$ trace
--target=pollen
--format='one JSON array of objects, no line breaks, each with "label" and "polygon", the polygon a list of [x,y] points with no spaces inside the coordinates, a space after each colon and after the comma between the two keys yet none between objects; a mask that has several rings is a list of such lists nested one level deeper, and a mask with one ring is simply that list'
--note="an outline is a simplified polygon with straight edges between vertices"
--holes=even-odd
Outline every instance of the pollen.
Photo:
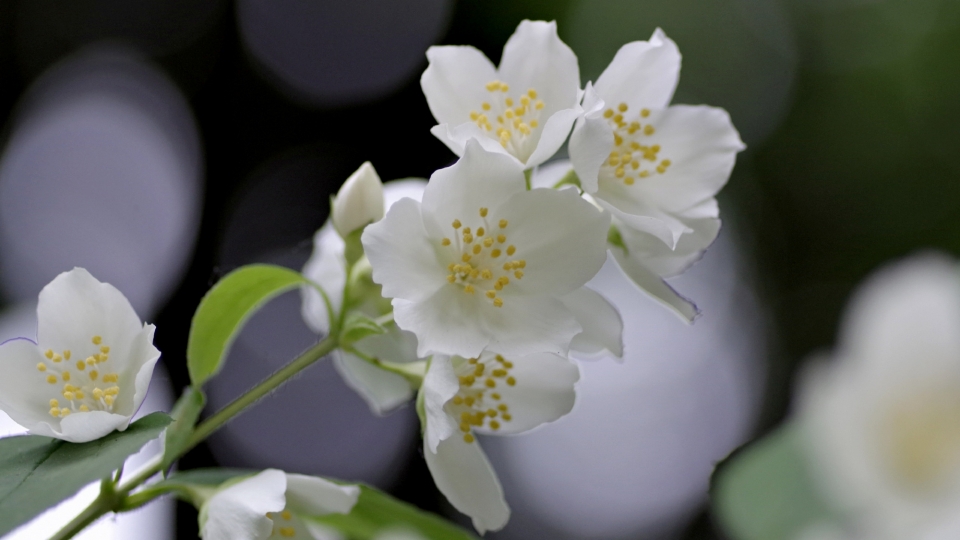
[{"label": "pollen", "polygon": [[516,251],[516,247],[513,245],[509,245],[506,251],[506,252],[508,256],[512,256]]},{"label": "pollen", "polygon": [[98,335],[92,337],[92,343],[96,345],[100,345],[102,342],[102,337]]},{"label": "pollen", "polygon": [[293,537],[297,534],[294,528],[289,526],[285,526],[278,529],[281,536],[289,538]]},{"label": "pollen", "polygon": [[444,237],[441,242],[441,245],[445,246],[449,246],[451,244],[451,240],[448,238]]},{"label": "pollen", "polygon": [[45,353],[45,355],[48,359],[52,359],[54,355],[54,353],[52,349],[48,349]]},{"label": "pollen", "polygon": [[71,356],[71,351],[69,350],[64,350],[62,355],[64,359],[69,360],[70,360]]},{"label": "pollen", "polygon": [[47,379],[46,379],[49,384],[55,384],[58,382],[58,378],[54,375],[53,376],[52,374],[47,376]]},{"label": "pollen", "polygon": [[503,301],[502,299],[498,297],[493,300],[493,305],[498,308],[503,306]]},{"label": "pollen", "polygon": [[455,219],[452,223],[452,227],[455,229],[459,229],[461,226],[461,222],[457,219]]},{"label": "pollen", "polygon": [[47,371],[47,367],[44,363],[40,362],[42,363],[38,363],[37,366],[38,371],[43,372]]},{"label": "pollen", "polygon": [[290,511],[284,510],[281,514],[281,515],[284,520],[288,520],[288,521],[292,519],[292,515]]},{"label": "pollen", "polygon": [[618,106],[618,110],[622,113],[627,111],[628,109],[628,105],[625,103],[620,103]]},{"label": "pollen", "polygon": [[86,365],[86,363],[82,360],[80,360],[76,362],[76,366],[77,370],[83,371],[85,369]]}]

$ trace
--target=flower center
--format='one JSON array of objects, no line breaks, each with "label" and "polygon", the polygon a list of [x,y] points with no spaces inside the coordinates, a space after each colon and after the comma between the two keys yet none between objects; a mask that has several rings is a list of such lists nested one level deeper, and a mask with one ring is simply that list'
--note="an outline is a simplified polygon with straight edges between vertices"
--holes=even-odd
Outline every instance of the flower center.
[{"label": "flower center", "polygon": [[[533,150],[528,143],[534,130],[539,126],[540,115],[545,105],[538,97],[537,91],[532,88],[514,100],[509,94],[509,86],[501,81],[495,80],[486,84],[485,88],[490,93],[490,99],[481,103],[481,111],[471,111],[470,119],[482,129],[494,135],[505,149],[514,156],[526,158]],[[495,119],[495,125],[491,122],[491,118]]]},{"label": "flower center", "polygon": [[273,530],[270,538],[292,538],[296,536],[297,532],[296,523],[293,514],[289,511],[285,509],[278,513],[269,512],[265,515],[273,521]]},{"label": "flower center", "polygon": [[672,164],[669,159],[659,159],[661,147],[657,144],[646,144],[656,131],[655,127],[650,123],[643,123],[650,114],[650,109],[641,109],[635,120],[628,122],[624,115],[629,111],[626,103],[619,103],[616,111],[611,108],[602,113],[614,129],[614,147],[601,169],[601,178],[620,180],[627,186],[633,185],[638,178],[646,178],[654,174],[664,174]]},{"label": "flower center", "polygon": [[897,402],[889,409],[885,418],[884,433],[887,437],[888,456],[895,472],[899,478],[911,487],[923,490],[935,490],[956,479],[960,468],[960,394],[955,386],[927,392]]},{"label": "flower center", "polygon": [[454,358],[454,368],[459,380],[460,388],[458,392],[446,406],[448,413],[459,419],[459,426],[465,442],[470,443],[475,441],[472,429],[485,427],[494,431],[498,430],[501,426],[500,422],[508,422],[512,420],[508,404],[503,401],[503,396],[496,390],[501,382],[511,387],[516,385],[516,379],[510,374],[513,364],[500,355],[483,354],[480,359],[474,358],[464,361],[458,358]]},{"label": "flower center", "polygon": [[518,280],[523,279],[526,260],[513,257],[517,250],[515,246],[507,243],[508,219],[499,219],[495,228],[487,221],[488,209],[481,207],[478,212],[482,223],[475,230],[464,226],[460,219],[455,219],[451,225],[454,230],[453,241],[448,237],[442,238],[441,245],[450,248],[453,252],[453,261],[448,266],[447,282],[460,287],[465,294],[475,294],[477,289],[485,290],[485,295],[495,307],[502,307],[504,301],[498,294],[511,283],[511,277]]},{"label": "flower center", "polygon": [[109,361],[110,346],[103,344],[101,336],[93,336],[91,341],[94,346],[92,354],[83,359],[71,361],[72,353],[69,349],[56,354],[51,348],[45,352],[46,361],[38,363],[37,370],[45,375],[47,383],[56,387],[62,383],[61,393],[64,403],[59,398],[52,398],[49,402],[50,407],[49,414],[53,417],[63,418],[74,412],[105,411],[112,411],[116,399],[120,391],[118,373],[101,374],[101,365]]}]

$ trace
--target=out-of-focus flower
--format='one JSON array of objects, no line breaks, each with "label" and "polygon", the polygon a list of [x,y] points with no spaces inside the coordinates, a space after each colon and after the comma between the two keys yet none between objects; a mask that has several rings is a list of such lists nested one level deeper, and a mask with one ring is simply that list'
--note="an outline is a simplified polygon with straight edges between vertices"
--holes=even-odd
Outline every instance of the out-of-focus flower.
[{"label": "out-of-focus flower", "polygon": [[509,359],[499,354],[485,352],[477,358],[435,356],[431,362],[422,387],[425,417],[424,440],[424,457],[437,486],[455,508],[471,517],[475,528],[481,533],[502,528],[507,522],[510,512],[497,476],[475,438],[475,433],[495,435],[520,433],[559,418],[570,412],[575,401],[574,384],[580,379],[577,365],[562,357],[547,352]]},{"label": "out-of-focus flower", "polygon": [[599,270],[605,259],[606,237],[610,219],[571,190],[525,189],[522,169],[512,158],[485,150],[475,141],[468,141],[464,155],[454,166],[434,172],[425,190],[422,204],[406,198],[393,205],[384,219],[366,228],[361,240],[372,267],[373,281],[381,285],[383,296],[393,299],[394,319],[400,328],[413,332],[418,338],[418,354],[422,357],[435,353],[476,357],[488,346],[505,354],[527,354],[537,352],[566,353],[574,336],[582,331],[581,325],[559,298],[583,286]]},{"label": "out-of-focus flower", "polygon": [[346,238],[350,233],[382,218],[384,214],[384,201],[383,186],[380,179],[371,163],[366,162],[343,183],[333,202],[331,212],[331,217],[334,227],[341,237]]},{"label": "out-of-focus flower", "polygon": [[[615,225],[623,236],[623,244],[613,250],[624,271],[645,290],[689,320],[696,316],[696,307],[673,291],[661,278],[673,275],[695,260],[714,239],[719,229],[718,208],[714,195],[727,183],[737,155],[744,147],[727,113],[722,109],[703,106],[669,105],[679,77],[680,55],[675,43],[658,28],[649,41],[638,41],[624,45],[593,86],[588,83],[583,99],[584,115],[578,121],[571,136],[569,146],[571,161],[583,188],[601,206],[613,214]],[[670,249],[664,250],[654,245],[657,240]],[[651,253],[661,261],[651,264]],[[669,250],[680,250],[671,256]]]},{"label": "out-of-focus flower", "polygon": [[303,518],[315,517],[336,513],[345,514],[350,512],[357,501],[360,491],[357,486],[342,486],[321,478],[296,474],[290,474],[274,469],[267,469],[256,475],[228,485],[217,491],[202,505],[199,517],[202,540],[264,540],[269,538],[303,540],[325,540],[329,538],[328,529]]},{"label": "out-of-focus flower", "polygon": [[38,322],[37,343],[25,338],[10,340],[0,346],[0,364],[4,371],[0,381],[0,408],[14,420],[35,434],[58,438],[72,442],[85,442],[100,438],[115,430],[124,431],[144,399],[160,352],[152,344],[155,326],[142,323],[123,294],[110,284],[100,282],[81,267],[59,275],[40,291],[37,313]]},{"label": "out-of-focus flower", "polygon": [[470,46],[433,46],[427,50],[429,65],[421,78],[421,86],[431,111],[439,124],[430,131],[456,154],[463,156],[468,139],[475,138],[488,151],[504,153],[513,157],[525,168],[532,168],[550,158],[562,145],[581,111],[578,104],[580,79],[577,57],[558,37],[555,22],[532,21],[524,20],[505,45],[499,68],[495,68],[482,52]]},{"label": "out-of-focus flower", "polygon": [[941,256],[927,255],[911,259],[879,272],[857,294],[846,316],[831,364],[817,364],[801,386],[799,415],[816,475],[826,494],[868,538],[956,538],[960,523],[956,516],[960,513],[960,265]]},{"label": "out-of-focus flower", "polygon": [[[409,382],[402,376],[379,368],[353,354],[337,349],[333,354],[335,366],[348,384],[361,395],[375,413],[382,414],[410,400],[414,391]],[[336,313],[343,306],[343,292],[346,279],[345,243],[328,221],[314,236],[314,251],[302,271],[305,276],[324,289]],[[369,336],[353,345],[360,353],[386,361],[398,363],[416,361],[416,337],[390,324],[386,334]],[[302,314],[309,328],[320,334],[327,334],[331,326],[324,299],[314,287],[303,287],[302,292]],[[381,206],[388,208],[402,198],[407,197],[420,201],[426,182],[417,178],[387,182],[383,187]],[[389,302],[379,301],[379,288],[370,283],[372,289],[367,300],[359,307],[375,317],[385,314],[390,310]]]}]

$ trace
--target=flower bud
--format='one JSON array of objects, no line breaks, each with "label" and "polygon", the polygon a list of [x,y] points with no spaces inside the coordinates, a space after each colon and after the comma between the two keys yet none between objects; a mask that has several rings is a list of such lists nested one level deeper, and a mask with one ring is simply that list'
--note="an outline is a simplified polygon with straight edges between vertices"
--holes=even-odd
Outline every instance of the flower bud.
[{"label": "flower bud", "polygon": [[384,199],[382,182],[370,162],[366,162],[343,183],[332,203],[332,220],[335,228],[341,237],[346,238],[350,233],[362,228],[370,223],[378,221],[384,216]]}]

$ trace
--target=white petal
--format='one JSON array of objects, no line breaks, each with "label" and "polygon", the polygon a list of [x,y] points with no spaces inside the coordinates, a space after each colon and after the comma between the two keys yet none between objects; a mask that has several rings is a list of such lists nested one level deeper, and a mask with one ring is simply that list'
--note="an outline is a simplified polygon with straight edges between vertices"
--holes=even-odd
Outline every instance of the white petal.
[{"label": "white petal", "polygon": [[623,354],[623,322],[618,311],[615,306],[598,293],[587,287],[582,287],[560,298],[573,315],[584,330],[575,336],[570,346],[573,351],[586,355],[594,355],[607,351],[620,359]]},{"label": "white petal", "polygon": [[608,66],[597,80],[596,89],[600,96],[614,105],[624,102],[632,109],[666,107],[671,100],[679,78],[681,56],[675,43],[665,35],[661,29],[657,28],[649,41],[635,41],[622,46]]},{"label": "white petal", "polygon": [[[582,329],[573,315],[558,298],[544,296],[528,296],[503,294],[503,307],[498,308],[486,302],[481,306],[485,326],[491,338],[490,348],[498,352],[513,355],[522,355],[545,351],[560,354],[567,354],[571,341]],[[479,353],[461,356],[477,356]]]},{"label": "white petal", "polygon": [[445,269],[438,263],[436,254],[423,226],[419,203],[411,199],[402,199],[393,205],[383,220],[366,227],[361,238],[365,253],[371,263],[373,281],[381,285],[383,297],[420,300],[428,297],[447,282]]},{"label": "white petal", "polygon": [[51,385],[46,382],[47,373],[42,373],[37,370],[37,365],[46,360],[35,343],[25,338],[17,338],[0,344],[0,369],[4,375],[0,379],[0,408],[19,424],[27,428],[34,434],[49,436],[55,436],[59,431],[60,420],[49,415],[49,399],[60,398],[61,385]]},{"label": "white petal", "polygon": [[597,273],[605,260],[605,244],[611,218],[578,196],[575,190],[534,189],[516,194],[505,204],[495,211],[494,221],[504,218],[508,220],[508,226],[504,231],[508,243],[516,246],[516,259],[526,260],[523,279],[514,281],[503,290],[505,295],[521,289],[524,293],[561,295],[580,287]]},{"label": "white petal", "polygon": [[452,236],[457,233],[451,226],[454,220],[460,220],[466,227],[480,220],[479,208],[487,208],[492,211],[505,202],[514,194],[525,191],[525,183],[522,168],[509,155],[486,152],[476,140],[469,140],[462,158],[452,166],[434,172],[424,192],[422,207],[424,228],[437,240],[445,236]]},{"label": "white petal", "polygon": [[675,313],[687,322],[692,322],[700,313],[698,309],[694,303],[680,295],[658,275],[644,266],[635,259],[624,254],[620,248],[611,248],[610,252],[615,258],[621,271],[642,290]]},{"label": "white petal", "polygon": [[614,136],[613,129],[608,120],[603,117],[597,109],[602,109],[604,102],[596,94],[589,82],[585,91],[583,108],[590,111],[579,119],[570,137],[569,147],[570,160],[577,172],[582,188],[588,193],[595,193],[598,188],[598,175],[602,164],[607,160],[614,145]]},{"label": "white petal", "polygon": [[220,491],[208,500],[201,510],[200,516],[201,536],[204,540],[264,540],[271,535],[274,522],[265,515],[269,512],[279,512],[285,507],[286,475],[281,471],[274,469],[267,469],[253,477],[243,480]]},{"label": "white petal", "polygon": [[672,250],[658,238],[643,232],[620,226],[621,235],[631,257],[641,261],[644,266],[662,277],[671,277],[681,273],[700,259],[705,251],[715,240],[720,230],[721,222],[716,218],[705,218],[701,219],[685,219],[681,221],[692,231],[680,237],[675,249]]},{"label": "white petal", "polygon": [[[302,270],[303,275],[321,287],[329,299],[335,313],[339,311],[342,305],[342,294],[346,279],[346,262],[344,256],[345,243],[329,221],[314,234],[314,247],[310,258]],[[302,313],[305,323],[317,334],[326,334],[330,327],[329,315],[323,296],[312,286],[302,286],[301,291],[302,301]]]},{"label": "white petal", "polygon": [[[334,365],[347,384],[361,396],[375,414],[383,415],[410,400],[413,396],[413,390],[408,382],[404,377],[377,367],[362,359],[352,354],[337,350],[334,354]],[[364,342],[370,339],[366,338]]]},{"label": "white petal", "polygon": [[111,348],[111,369],[119,371],[118,366],[132,360],[130,347],[142,328],[141,321],[124,295],[110,284],[99,282],[84,269],[76,268],[59,275],[40,291],[38,306],[38,342],[42,348],[48,348],[58,352],[71,349],[80,354],[76,349],[82,345],[91,346],[91,337],[99,335]]},{"label": "white petal", "polygon": [[513,434],[527,431],[545,423],[554,421],[569,413],[575,404],[575,384],[579,379],[579,370],[577,365],[564,357],[547,353],[539,353],[520,357],[508,357],[513,364],[510,373],[516,381],[515,386],[503,385],[498,386],[497,390],[502,396],[500,403],[506,404],[512,417],[510,421],[502,421],[497,431],[492,431],[487,428],[478,428],[479,432],[493,434]]},{"label": "white petal", "polygon": [[580,84],[578,61],[572,50],[558,38],[556,22],[533,21],[523,20],[505,45],[498,71],[501,79],[506,82],[517,92],[525,92],[529,89],[535,89],[544,104],[541,118],[545,119],[562,110],[575,108],[577,101]]},{"label": "white petal", "polygon": [[74,413],[62,419],[60,425],[60,433],[54,436],[70,442],[79,443],[87,442],[98,439],[116,430],[124,431],[130,421],[130,416],[126,416],[103,411],[92,411],[80,413]]},{"label": "white petal", "polygon": [[[124,388],[134,387],[133,395],[127,392],[123,392],[119,394],[113,411],[130,417],[137,412],[144,400],[148,391],[154,368],[161,355],[160,351],[153,345],[155,329],[154,325],[145,324],[140,332],[135,338],[130,351],[131,358],[126,369],[119,373],[119,385]],[[125,424],[121,429],[126,429]]]},{"label": "white petal", "polygon": [[320,516],[333,513],[348,514],[356,503],[360,493],[359,487],[352,485],[339,485],[325,479],[312,476],[286,473],[286,505],[289,510],[303,516]]},{"label": "white petal", "polygon": [[523,163],[507,151],[498,140],[492,138],[472,121],[464,124],[454,126],[450,124],[439,124],[431,128],[431,133],[447,146],[456,155],[463,156],[468,142],[477,141],[486,151],[510,157],[519,167],[523,168]]},{"label": "white petal", "polygon": [[444,406],[456,395],[460,388],[458,379],[454,372],[451,359],[447,356],[437,355],[430,361],[430,365],[424,379],[422,390],[424,394],[424,406],[426,418],[426,425],[424,431],[424,442],[426,449],[430,452],[435,453],[440,442],[459,432],[457,424],[445,411]]},{"label": "white petal", "polygon": [[372,164],[368,161],[363,163],[360,168],[348,177],[333,200],[331,211],[331,220],[341,237],[346,238],[350,233],[371,223],[380,220],[384,215],[384,202],[383,185]]},{"label": "white petal", "polygon": [[385,182],[383,191],[385,207],[388,209],[395,203],[403,198],[410,198],[417,201],[421,201],[423,193],[427,184],[427,180],[422,178],[406,178]]},{"label": "white petal", "polygon": [[439,124],[449,124],[456,126],[470,121],[470,112],[480,109],[481,103],[487,99],[486,84],[497,79],[496,69],[483,53],[471,46],[432,46],[426,52],[429,64],[421,78],[421,86],[432,114]]},{"label": "white petal", "polygon": [[651,198],[643,198],[643,194],[627,191],[625,186],[618,186],[612,189],[602,187],[595,195],[595,201],[603,208],[609,212],[618,220],[630,228],[653,235],[671,249],[674,249],[682,236],[693,231],[681,219],[655,206],[656,200]]},{"label": "white petal", "polygon": [[[672,163],[666,172],[643,179],[625,189],[633,199],[643,201],[665,212],[680,215],[710,199],[726,184],[735,163],[737,153],[745,148],[724,109],[702,106],[686,106],[682,105],[652,111],[647,121],[656,128],[656,134],[650,137],[650,142],[661,146],[660,158],[670,159]],[[620,182],[603,182],[597,195],[622,208],[627,209],[614,201],[619,189],[609,189],[621,186]]]},{"label": "white petal", "polygon": [[551,158],[560,148],[566,140],[575,122],[582,112],[576,107],[558,111],[551,115],[543,126],[538,143],[535,149],[525,162],[525,168],[531,168],[541,164]]},{"label": "white petal", "polygon": [[459,435],[447,439],[440,443],[435,453],[427,448],[423,449],[425,460],[437,486],[454,508],[471,517],[474,527],[480,534],[501,529],[508,522],[510,511],[504,497],[502,488],[494,471],[478,442],[466,443]]},{"label": "white petal", "polygon": [[477,356],[490,341],[481,324],[480,306],[485,303],[476,295],[465,294],[457,287],[451,285],[442,287],[427,299],[415,302],[398,299],[393,300],[395,322],[400,328],[414,333],[418,340],[417,355],[422,358],[438,353],[473,357]]}]

